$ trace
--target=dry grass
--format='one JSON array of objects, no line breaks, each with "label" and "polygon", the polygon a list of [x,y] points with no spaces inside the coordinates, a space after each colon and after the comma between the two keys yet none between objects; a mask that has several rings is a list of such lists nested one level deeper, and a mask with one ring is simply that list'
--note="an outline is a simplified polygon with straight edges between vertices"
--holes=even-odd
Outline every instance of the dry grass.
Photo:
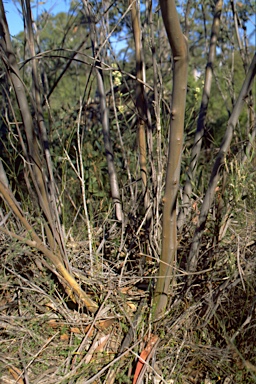
[{"label": "dry grass", "polygon": [[[2,235],[0,249],[1,259],[0,306],[0,383],[31,383],[35,384],[52,383],[132,383],[138,355],[146,346],[151,334],[159,335],[158,343],[148,362],[149,366],[141,379],[140,383],[206,383],[255,383],[256,357],[255,281],[256,259],[255,230],[251,214],[245,213],[248,225],[246,229],[234,219],[230,222],[226,237],[218,245],[202,248],[201,268],[205,269],[205,260],[211,259],[211,263],[207,265],[208,271],[194,276],[193,284],[188,290],[185,284],[187,275],[181,270],[177,271],[178,278],[174,296],[171,300],[166,314],[160,322],[152,325],[150,310],[152,292],[157,263],[156,249],[160,247],[153,230],[148,236],[139,230],[140,224],[132,219],[125,231],[114,222],[105,223],[105,230],[98,229],[93,232],[94,244],[94,276],[90,275],[90,261],[87,241],[75,240],[67,244],[68,254],[73,274],[87,294],[101,306],[95,318],[68,298],[57,278],[47,267],[41,255],[12,239]],[[189,244],[181,244],[180,259],[187,253]],[[205,243],[211,243],[206,231]],[[251,224],[249,239],[248,230]]]}]

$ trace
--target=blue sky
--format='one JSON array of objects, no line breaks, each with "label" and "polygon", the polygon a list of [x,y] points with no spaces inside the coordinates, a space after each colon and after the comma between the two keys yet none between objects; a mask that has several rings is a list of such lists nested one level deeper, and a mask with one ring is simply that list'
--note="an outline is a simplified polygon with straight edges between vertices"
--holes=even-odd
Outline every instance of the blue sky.
[{"label": "blue sky", "polygon": [[[35,0],[36,1],[31,1],[33,13],[35,17],[39,14],[44,11],[48,11],[50,13],[54,14],[63,11],[68,13],[70,0],[47,0],[43,1]],[[4,5],[6,13],[8,23],[11,35],[15,35],[19,33],[19,32],[23,30],[23,21],[18,10],[14,4],[13,0],[4,0]],[[254,30],[255,32],[255,19],[252,15],[250,19],[247,26],[249,35],[251,35]],[[251,40],[252,44],[255,44],[255,39],[252,35]]]},{"label": "blue sky", "polygon": [[[69,6],[70,1],[60,0],[51,0],[41,1],[37,0],[32,3],[32,11],[35,17],[44,11],[48,11],[50,13],[55,14],[62,11],[68,12]],[[12,0],[4,0],[4,6],[9,27],[11,35],[15,35],[19,33],[19,32],[23,30],[23,21],[21,16],[17,8],[14,4]]]}]

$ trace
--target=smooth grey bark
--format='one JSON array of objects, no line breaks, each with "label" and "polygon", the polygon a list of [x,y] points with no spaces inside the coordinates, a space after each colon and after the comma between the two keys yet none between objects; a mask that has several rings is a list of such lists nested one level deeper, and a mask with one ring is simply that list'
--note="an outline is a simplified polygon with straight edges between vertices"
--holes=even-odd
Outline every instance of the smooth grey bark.
[{"label": "smooth grey bark", "polygon": [[153,315],[154,319],[159,319],[164,313],[168,300],[169,295],[172,291],[171,283],[173,284],[175,279],[174,274],[177,252],[177,238],[176,207],[180,178],[181,160],[183,144],[184,121],[187,85],[188,52],[186,39],[182,32],[174,0],[160,0],[161,11],[169,42],[172,50],[174,66],[173,71],[173,82],[169,144],[165,191],[163,201],[162,249],[156,287],[153,300],[154,310]]},{"label": "smooth grey bark", "polygon": [[231,115],[228,122],[226,131],[218,154],[213,167],[209,183],[203,202],[200,213],[198,226],[195,231],[191,246],[187,264],[187,270],[191,272],[195,271],[197,266],[200,247],[200,242],[205,226],[208,214],[213,201],[218,181],[219,181],[226,154],[230,147],[233,136],[234,130],[243,107],[244,101],[250,90],[256,73],[256,55],[255,53],[252,60],[241,90]]},{"label": "smooth grey bark", "polygon": [[8,188],[9,186],[8,178],[3,165],[2,159],[0,157],[0,180],[5,186],[6,187]]},{"label": "smooth grey bark", "polygon": [[115,207],[116,217],[118,221],[123,221],[123,215],[121,202],[118,181],[117,175],[114,163],[114,155],[110,135],[109,123],[108,110],[106,103],[106,95],[103,80],[103,76],[99,69],[95,69],[96,72],[98,88],[98,92],[100,100],[101,118],[102,123],[103,141],[104,139],[105,152],[108,168],[112,199]]},{"label": "smooth grey bark", "polygon": [[212,26],[208,57],[207,62],[205,73],[204,84],[202,98],[195,137],[194,138],[194,144],[192,150],[191,159],[183,192],[182,206],[179,214],[177,224],[180,230],[184,224],[189,211],[191,194],[192,194],[192,184],[194,180],[197,167],[198,160],[200,153],[202,144],[202,140],[204,135],[205,129],[205,121],[207,113],[210,96],[212,82],[213,70],[213,65],[215,60],[216,52],[216,46],[219,32],[221,12],[223,4],[223,0],[217,0],[215,6],[215,11]]}]

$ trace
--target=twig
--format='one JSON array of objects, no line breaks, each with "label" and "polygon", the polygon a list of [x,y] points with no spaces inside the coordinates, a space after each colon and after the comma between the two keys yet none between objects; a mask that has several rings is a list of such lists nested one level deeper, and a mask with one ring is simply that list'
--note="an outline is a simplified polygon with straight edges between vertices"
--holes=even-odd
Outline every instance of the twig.
[{"label": "twig", "polygon": [[173,373],[175,369],[176,365],[177,364],[180,353],[185,343],[187,336],[188,331],[186,330],[185,330],[183,339],[180,345],[179,346],[176,354],[175,361],[172,368],[170,375],[170,377]]},{"label": "twig", "polygon": [[241,281],[244,291],[246,291],[245,285],[243,277],[244,273],[241,266],[240,259],[240,248],[239,235],[237,238],[237,264],[239,273],[241,280]]},{"label": "twig", "polygon": [[90,221],[88,211],[86,200],[85,184],[84,173],[83,157],[82,150],[83,136],[84,136],[82,132],[81,140],[79,134],[82,109],[83,107],[81,102],[79,113],[77,127],[77,137],[78,151],[80,170],[80,177],[79,177],[81,184],[82,196],[83,200],[83,204],[85,215],[87,226],[88,235],[89,247],[89,251],[91,267],[91,273],[92,277],[93,275],[94,266],[93,268],[94,261],[93,263],[92,244],[92,234]]},{"label": "twig", "polygon": [[[77,353],[79,354],[83,349],[93,328],[95,325],[97,320],[101,314],[103,308],[106,302],[112,293],[112,291],[109,291],[106,296],[99,309],[93,321],[80,345],[76,352]],[[76,355],[73,360],[72,365],[72,370],[76,369],[74,367],[77,359],[77,355]]]},{"label": "twig", "polygon": [[[168,384],[168,382],[164,380],[164,378],[158,374],[156,370],[152,367],[151,367],[147,361],[146,359],[146,361],[141,358],[140,357],[138,354],[132,351],[131,351],[133,355],[134,355],[144,363],[146,369],[147,368],[148,368],[153,371],[156,376],[160,379],[163,384]],[[138,380],[136,384],[142,383],[141,382],[141,380],[139,376]],[[154,350],[153,348],[152,352],[153,354]],[[88,383],[84,383],[82,384],[86,384]],[[150,354],[150,356],[149,359],[151,356]]]},{"label": "twig", "polygon": [[28,369],[33,363],[36,359],[42,352],[51,342],[59,333],[59,331],[57,331],[51,338],[46,341],[46,342],[35,355],[32,359],[26,366],[17,379],[17,381],[23,376]]},{"label": "twig", "polygon": [[133,346],[129,348],[125,351],[119,356],[113,360],[102,369],[95,375],[88,380],[80,383],[83,384],[90,384],[92,383],[99,377],[109,368],[121,359],[126,356],[129,352],[133,353],[133,348],[138,345],[141,341],[142,340],[138,340]]}]

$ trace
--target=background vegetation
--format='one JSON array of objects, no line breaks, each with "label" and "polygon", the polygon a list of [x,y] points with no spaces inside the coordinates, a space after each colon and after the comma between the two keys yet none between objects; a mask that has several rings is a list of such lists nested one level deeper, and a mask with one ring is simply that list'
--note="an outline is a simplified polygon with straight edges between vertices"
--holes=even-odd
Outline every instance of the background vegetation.
[{"label": "background vegetation", "polygon": [[[0,84],[1,88],[0,119],[0,383],[205,383],[254,383],[256,378],[255,259],[256,246],[255,213],[256,194],[255,151],[255,77],[254,30],[255,2],[213,1],[176,2],[178,24],[185,37],[183,41],[174,21],[168,22],[168,8],[175,2],[136,1],[71,1],[68,13],[33,12],[39,4],[26,0],[15,3],[24,21],[24,31],[11,37],[5,15],[4,3],[0,1]],[[188,77],[186,89],[186,74],[177,82],[177,63],[184,53]],[[182,43],[176,50],[171,41],[172,36],[180,36]],[[182,91],[186,99],[185,113],[181,112]],[[184,116],[184,124],[176,126],[177,117]]]}]

